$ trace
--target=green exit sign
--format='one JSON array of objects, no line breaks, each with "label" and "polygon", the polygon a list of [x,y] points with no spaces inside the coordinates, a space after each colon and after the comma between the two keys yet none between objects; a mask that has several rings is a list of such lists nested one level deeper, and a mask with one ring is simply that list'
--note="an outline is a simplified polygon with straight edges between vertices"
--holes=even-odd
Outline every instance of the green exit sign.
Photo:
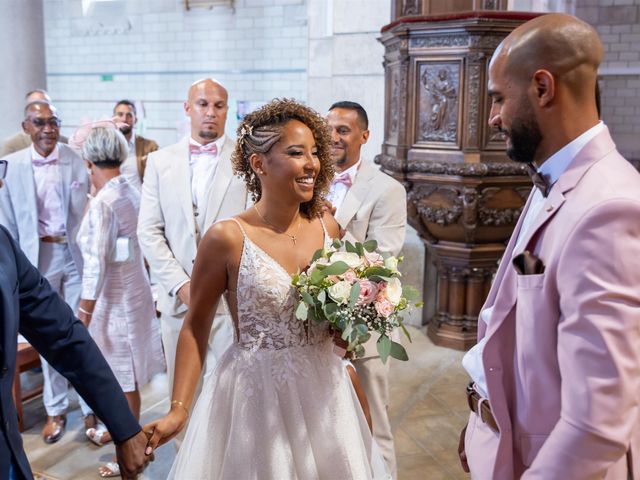
[{"label": "green exit sign", "polygon": [[101,81],[105,82],[109,82],[113,81],[113,75],[111,74],[104,74],[106,75],[101,75]]}]

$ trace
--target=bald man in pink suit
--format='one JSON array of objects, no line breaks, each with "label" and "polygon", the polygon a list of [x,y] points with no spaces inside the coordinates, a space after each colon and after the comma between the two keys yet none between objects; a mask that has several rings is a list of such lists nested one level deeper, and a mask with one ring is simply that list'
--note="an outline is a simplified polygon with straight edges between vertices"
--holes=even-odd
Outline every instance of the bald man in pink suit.
[{"label": "bald man in pink suit", "polygon": [[464,439],[463,466],[466,462],[474,479],[580,480],[597,479],[626,480],[640,477],[640,176],[617,151],[606,126],[598,118],[594,95],[597,71],[604,50],[594,28],[567,14],[549,14],[530,21],[515,29],[495,51],[489,67],[489,93],[492,99],[490,124],[505,132],[508,156],[527,165],[537,186],[533,189],[505,252],[487,300],[480,314],[478,344],[466,354],[462,362],[474,381],[467,392],[471,411]]}]

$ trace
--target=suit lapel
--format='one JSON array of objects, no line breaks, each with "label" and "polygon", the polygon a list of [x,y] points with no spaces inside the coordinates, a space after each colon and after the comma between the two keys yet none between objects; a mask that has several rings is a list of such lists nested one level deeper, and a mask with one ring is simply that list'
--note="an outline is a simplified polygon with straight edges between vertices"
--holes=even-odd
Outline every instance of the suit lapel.
[{"label": "suit lapel", "polygon": [[336,216],[336,220],[342,228],[346,228],[350,221],[355,215],[362,204],[369,190],[369,184],[373,174],[372,168],[364,159],[351,187],[347,192],[340,208]]},{"label": "suit lapel", "polygon": [[234,147],[234,142],[227,137],[220,152],[217,167],[211,184],[208,189],[208,200],[206,206],[203,236],[208,227],[216,220],[222,205],[224,198],[233,176],[232,166],[230,157]]},{"label": "suit lapel", "polygon": [[[605,130],[592,139],[578,154],[552,188],[541,210],[520,244],[522,250],[526,249],[534,236],[558,211],[565,202],[565,193],[574,188],[589,168],[613,150],[615,146],[607,130]],[[496,331],[503,322],[517,301],[517,284],[516,273],[511,261],[514,254],[515,245],[523,220],[531,202],[533,195],[530,195],[526,206],[521,215],[502,260],[497,274],[484,307],[493,305],[494,309],[489,327],[487,332],[487,336]]]},{"label": "suit lapel", "polygon": [[[29,212],[34,212],[34,214],[26,218],[33,218],[32,225],[29,225],[29,230],[28,234],[37,236],[38,226],[37,224],[38,220],[35,181],[32,163],[32,153],[30,147],[21,161],[19,168],[23,170],[22,174],[18,174],[21,184],[21,190],[18,201],[22,204],[18,208],[14,205],[16,212],[20,211]],[[24,218],[16,218],[17,225],[24,225]],[[24,233],[18,228],[20,232],[21,239]]]},{"label": "suit lapel", "polygon": [[71,181],[73,165],[70,159],[65,153],[65,149],[59,146],[59,162],[58,160],[61,186],[63,209],[64,207],[64,213],[65,223],[69,216],[69,207],[70,199],[69,190]]},{"label": "suit lapel", "polygon": [[197,233],[194,215],[193,203],[191,187],[191,177],[189,149],[189,137],[186,137],[183,141],[176,145],[176,149],[175,154],[168,159],[170,163],[169,167],[170,173],[168,180],[174,187],[177,197],[177,201],[181,208],[191,230],[195,234]]}]

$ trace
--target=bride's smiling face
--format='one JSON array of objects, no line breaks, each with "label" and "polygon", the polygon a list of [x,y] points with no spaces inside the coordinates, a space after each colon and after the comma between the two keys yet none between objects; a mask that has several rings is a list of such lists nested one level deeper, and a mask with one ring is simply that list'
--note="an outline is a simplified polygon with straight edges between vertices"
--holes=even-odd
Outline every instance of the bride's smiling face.
[{"label": "bride's smiling face", "polygon": [[292,194],[296,201],[303,203],[310,201],[313,196],[316,178],[320,170],[320,161],[318,157],[316,143],[311,130],[303,123],[297,120],[290,120],[283,126],[281,138],[271,149],[268,153],[259,156],[253,166],[260,179],[263,192],[269,191],[275,193]]}]

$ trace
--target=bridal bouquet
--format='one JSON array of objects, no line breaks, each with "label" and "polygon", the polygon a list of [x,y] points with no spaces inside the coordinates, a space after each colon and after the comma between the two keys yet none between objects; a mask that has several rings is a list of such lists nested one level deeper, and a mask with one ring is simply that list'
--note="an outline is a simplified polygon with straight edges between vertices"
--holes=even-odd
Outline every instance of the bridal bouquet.
[{"label": "bridal bouquet", "polygon": [[363,344],[370,339],[371,331],[380,334],[377,344],[377,349],[383,362],[390,356],[400,360],[409,360],[402,344],[392,341],[389,334],[396,328],[401,328],[410,341],[410,336],[399,313],[407,308],[419,295],[415,289],[401,284],[398,263],[403,260],[386,253],[377,253],[377,241],[354,244],[335,240],[330,248],[318,250],[314,255],[308,269],[304,272],[294,275],[292,282],[301,297],[295,312],[298,319],[329,323],[333,329],[341,332],[341,336],[348,344],[347,351],[353,352],[357,358],[365,354]]}]

